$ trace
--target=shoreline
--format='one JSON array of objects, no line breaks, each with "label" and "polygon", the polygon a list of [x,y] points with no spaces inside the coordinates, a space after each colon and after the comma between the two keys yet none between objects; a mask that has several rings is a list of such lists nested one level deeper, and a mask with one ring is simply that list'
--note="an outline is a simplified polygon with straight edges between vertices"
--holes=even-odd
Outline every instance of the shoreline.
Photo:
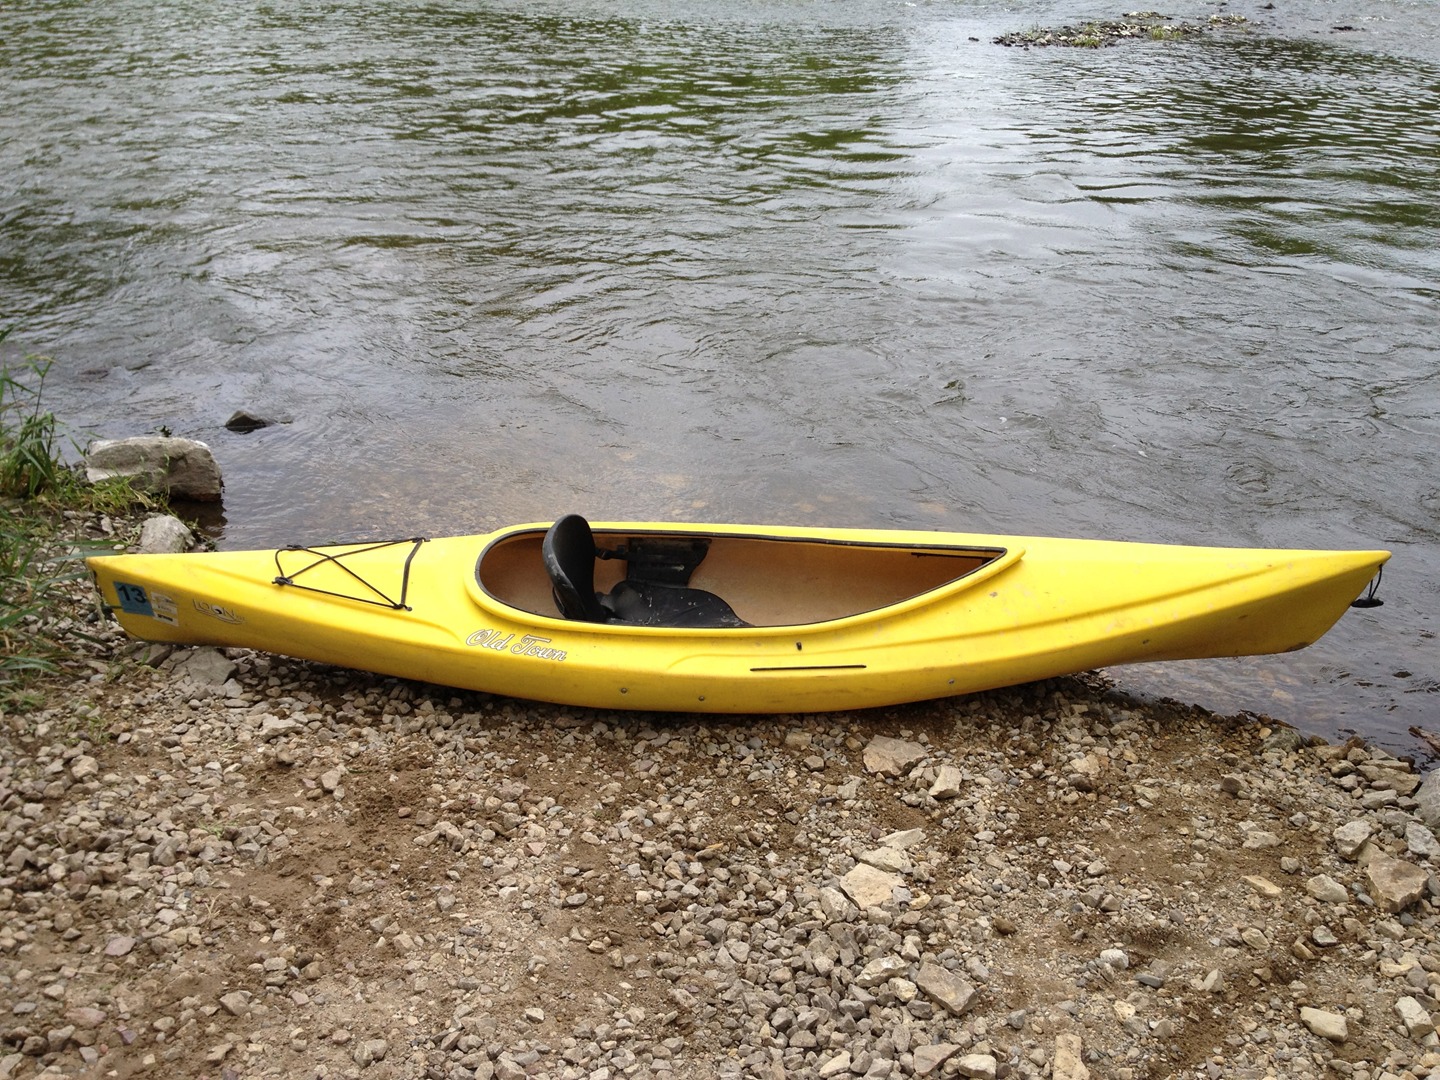
[{"label": "shoreline", "polygon": [[146,649],[99,622],[80,582],[67,617],[95,641],[45,710],[0,717],[0,1075],[442,1078],[787,1077],[1422,1077],[1439,1070],[1440,842],[1422,820],[1412,766],[1364,744],[1315,745],[1291,729],[1169,702],[1139,703],[1083,677],[863,713],[741,718],[598,712],[465,693],[243,651]]}]

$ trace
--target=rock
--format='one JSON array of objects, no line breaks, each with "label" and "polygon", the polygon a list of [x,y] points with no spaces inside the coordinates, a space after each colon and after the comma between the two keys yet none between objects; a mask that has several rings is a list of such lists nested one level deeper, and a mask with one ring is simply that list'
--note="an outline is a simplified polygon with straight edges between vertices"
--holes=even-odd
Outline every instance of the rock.
[{"label": "rock", "polygon": [[905,851],[924,840],[925,834],[923,829],[908,829],[889,833],[880,838],[879,843],[882,847],[894,849],[898,851]]},{"label": "rock", "polygon": [[1307,880],[1305,886],[1307,893],[1324,903],[1333,904],[1341,904],[1349,901],[1349,893],[1345,887],[1326,874],[1318,874]]},{"label": "rock", "polygon": [[1414,794],[1417,805],[1414,814],[1430,828],[1440,828],[1440,769],[1427,774]]},{"label": "rock", "polygon": [[1371,811],[1398,804],[1398,795],[1393,789],[1367,791],[1361,798],[1361,805],[1364,810]]},{"label": "rock", "polygon": [[209,448],[205,443],[194,440],[161,436],[140,436],[116,440],[96,440],[87,449],[84,461],[87,479],[91,484],[115,477],[126,477],[142,489],[165,494],[175,499],[203,502],[220,502],[223,483],[219,469]]},{"label": "rock", "polygon": [[928,1076],[961,1049],[958,1045],[949,1043],[935,1043],[917,1047],[913,1050],[913,1074],[921,1077]]},{"label": "rock", "polygon": [[849,922],[859,914],[857,908],[850,901],[841,890],[831,887],[825,887],[820,890],[819,899],[822,911],[830,922]]},{"label": "rock", "polygon": [[78,782],[91,778],[99,773],[99,764],[94,757],[87,755],[81,755],[72,760],[70,767],[72,778]]},{"label": "rock", "polygon": [[1338,855],[1349,861],[1356,861],[1373,833],[1373,828],[1369,822],[1363,819],[1355,819],[1334,830],[1332,834]]},{"label": "rock", "polygon": [[927,962],[922,963],[914,981],[918,989],[955,1016],[962,1016],[977,1003],[978,993],[974,986],[964,979],[955,975],[937,964]]},{"label": "rock", "polygon": [[1425,871],[1411,863],[1382,854],[1376,853],[1365,867],[1366,876],[1372,888],[1372,894],[1382,910],[1392,913],[1401,912],[1419,900],[1426,890],[1428,877]]},{"label": "rock", "polygon": [[1263,876],[1252,875],[1243,877],[1243,880],[1256,893],[1268,899],[1275,899],[1281,896],[1283,891],[1280,887]]},{"label": "rock", "polygon": [[851,1071],[852,1058],[849,1051],[843,1051],[826,1060],[817,1071],[817,1076],[823,1080],[847,1074]]},{"label": "rock", "polygon": [[1435,1033],[1436,1028],[1430,1013],[1413,997],[1403,995],[1395,1002],[1395,1010],[1410,1037],[1418,1040]]},{"label": "rock", "polygon": [[863,754],[864,765],[868,771],[884,776],[897,777],[907,772],[927,754],[926,748],[918,743],[884,736],[875,736],[865,748]]},{"label": "rock", "polygon": [[1128,954],[1122,949],[1116,948],[1110,948],[1101,952],[1099,957],[1100,961],[1108,965],[1113,969],[1117,971],[1128,969],[1130,962]]},{"label": "rock", "polygon": [[908,963],[897,956],[885,955],[870,961],[854,978],[853,985],[866,989],[881,985],[896,977],[904,975],[908,969]]},{"label": "rock", "polygon": [[343,777],[343,773],[338,769],[331,769],[321,774],[318,779],[321,789],[327,793],[333,793],[340,787]]},{"label": "rock", "polygon": [[260,740],[267,742],[272,741],[301,729],[302,725],[291,719],[278,717],[266,714],[261,723]]},{"label": "rock", "polygon": [[92,1030],[103,1024],[107,1018],[106,1011],[93,1007],[83,1006],[68,1010],[65,1014],[65,1019],[76,1027],[83,1030]]},{"label": "rock", "polygon": [[126,936],[116,936],[108,939],[103,953],[108,957],[120,957],[128,955],[134,948],[138,941],[134,937]]},{"label": "rock", "polygon": [[1080,1035],[1072,1033],[1061,1033],[1056,1036],[1054,1057],[1051,1076],[1052,1080],[1089,1080],[1090,1071],[1083,1061],[1083,1043]]},{"label": "rock", "polygon": [[889,847],[881,847],[861,852],[858,856],[859,861],[882,871],[893,874],[903,874],[911,872],[913,865],[910,859],[903,851]]},{"label": "rock", "polygon": [[951,1065],[957,1075],[975,1080],[995,1080],[997,1069],[997,1059],[990,1054],[971,1054],[954,1060]]},{"label": "rock", "polygon": [[227,993],[219,998],[219,1003],[226,1012],[235,1017],[244,1017],[249,1015],[251,994],[247,991],[239,990]]},{"label": "rock", "polygon": [[1284,754],[1296,753],[1305,746],[1305,738],[1296,728],[1282,727],[1270,734],[1262,743],[1261,752],[1278,752]]},{"label": "rock", "polygon": [[896,888],[903,887],[903,879],[896,874],[885,872],[865,863],[859,863],[840,879],[841,888],[860,909],[884,905],[891,902]]},{"label": "rock", "polygon": [[1430,828],[1417,821],[1409,821],[1405,828],[1405,838],[1408,853],[1418,858],[1440,860],[1440,842]]},{"label": "rock", "polygon": [[963,790],[963,774],[957,767],[949,765],[942,765],[937,771],[936,779],[929,790],[930,796],[936,799],[951,799],[959,796]]},{"label": "rock", "polygon": [[365,1068],[377,1061],[383,1060],[388,1052],[388,1042],[384,1039],[376,1039],[362,1040],[356,1044],[352,1051],[352,1059],[356,1065]]},{"label": "rock", "polygon": [[186,552],[195,541],[191,530],[176,517],[166,514],[148,516],[142,524],[137,549],[140,554],[174,554]]},{"label": "rock", "polygon": [[224,425],[226,429],[233,432],[245,434],[274,425],[277,421],[251,412],[247,410],[241,409],[233,413]]},{"label": "rock", "polygon": [[1348,1027],[1345,1017],[1339,1014],[1303,1006],[1300,1010],[1301,1021],[1313,1034],[1337,1043],[1344,1043],[1348,1038]]},{"label": "rock", "polygon": [[224,686],[237,670],[236,665],[217,649],[208,647],[199,647],[189,650],[174,666],[175,672],[199,686],[216,689]]},{"label": "rock", "polygon": [[27,1059],[23,1053],[12,1053],[0,1058],[0,1080],[6,1080],[18,1074]]},{"label": "rock", "polygon": [[1242,843],[1242,847],[1247,850],[1257,850],[1278,847],[1281,843],[1280,838],[1272,832],[1256,829],[1245,833]]}]

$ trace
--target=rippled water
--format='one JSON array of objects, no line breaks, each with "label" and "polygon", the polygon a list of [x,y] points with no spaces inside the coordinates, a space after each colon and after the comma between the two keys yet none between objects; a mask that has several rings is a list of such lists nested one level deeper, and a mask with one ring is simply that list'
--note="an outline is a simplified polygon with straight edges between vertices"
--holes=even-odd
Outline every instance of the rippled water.
[{"label": "rippled water", "polygon": [[[1123,688],[1269,713],[1329,734],[1353,728],[1410,751],[1409,724],[1440,725],[1434,615],[1440,584],[1440,209],[1440,12],[1428,2],[1309,3],[1299,15],[1231,3],[1253,23],[1196,40],[1095,50],[1003,49],[994,35],[1098,14],[1074,4],[780,0],[386,4],[280,0],[261,5],[49,2],[5,12],[0,48],[0,313],[18,326],[9,344],[55,356],[48,401],[77,429],[110,437],[164,427],[211,442],[227,474],[225,547],[385,533],[474,531],[577,509],[593,516],[914,526],[1232,544],[1394,548],[1379,611],[1351,613],[1321,644],[1296,656],[1115,671]],[[242,437],[221,426],[241,406],[288,422]]]}]

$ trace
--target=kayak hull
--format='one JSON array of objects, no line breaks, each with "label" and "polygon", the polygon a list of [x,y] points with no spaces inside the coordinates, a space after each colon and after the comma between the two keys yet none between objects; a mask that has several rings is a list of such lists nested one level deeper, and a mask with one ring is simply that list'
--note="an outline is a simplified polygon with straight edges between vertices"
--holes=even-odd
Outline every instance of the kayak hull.
[{"label": "kayak hull", "polygon": [[719,713],[789,713],[856,709],[963,694],[1119,664],[1285,652],[1307,646],[1328,630],[1375,575],[1390,553],[1211,548],[973,534],[606,522],[594,527],[600,546],[697,540],[710,547],[690,581],[727,598],[750,626],[684,628],[566,620],[551,601],[539,555],[546,524],[523,525],[480,536],[261,551],[99,556],[87,560],[104,603],[133,637],[161,642],[246,648],[466,689],[585,707]]}]

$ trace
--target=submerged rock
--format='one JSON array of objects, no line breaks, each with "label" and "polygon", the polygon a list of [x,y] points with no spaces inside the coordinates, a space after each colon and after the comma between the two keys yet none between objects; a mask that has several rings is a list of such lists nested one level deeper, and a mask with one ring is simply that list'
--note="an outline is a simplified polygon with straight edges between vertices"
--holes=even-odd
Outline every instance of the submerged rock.
[{"label": "submerged rock", "polygon": [[227,430],[238,433],[247,434],[285,421],[264,416],[242,409],[232,414],[224,425]]},{"label": "submerged rock", "polygon": [[1107,47],[1129,41],[1167,41],[1196,36],[1219,28],[1239,25],[1247,21],[1243,15],[1213,15],[1203,24],[1170,21],[1158,12],[1128,12],[1119,20],[1099,20],[1082,24],[1048,28],[1037,27],[996,37],[993,43],[1008,46],[1051,46],[1085,48]]}]

